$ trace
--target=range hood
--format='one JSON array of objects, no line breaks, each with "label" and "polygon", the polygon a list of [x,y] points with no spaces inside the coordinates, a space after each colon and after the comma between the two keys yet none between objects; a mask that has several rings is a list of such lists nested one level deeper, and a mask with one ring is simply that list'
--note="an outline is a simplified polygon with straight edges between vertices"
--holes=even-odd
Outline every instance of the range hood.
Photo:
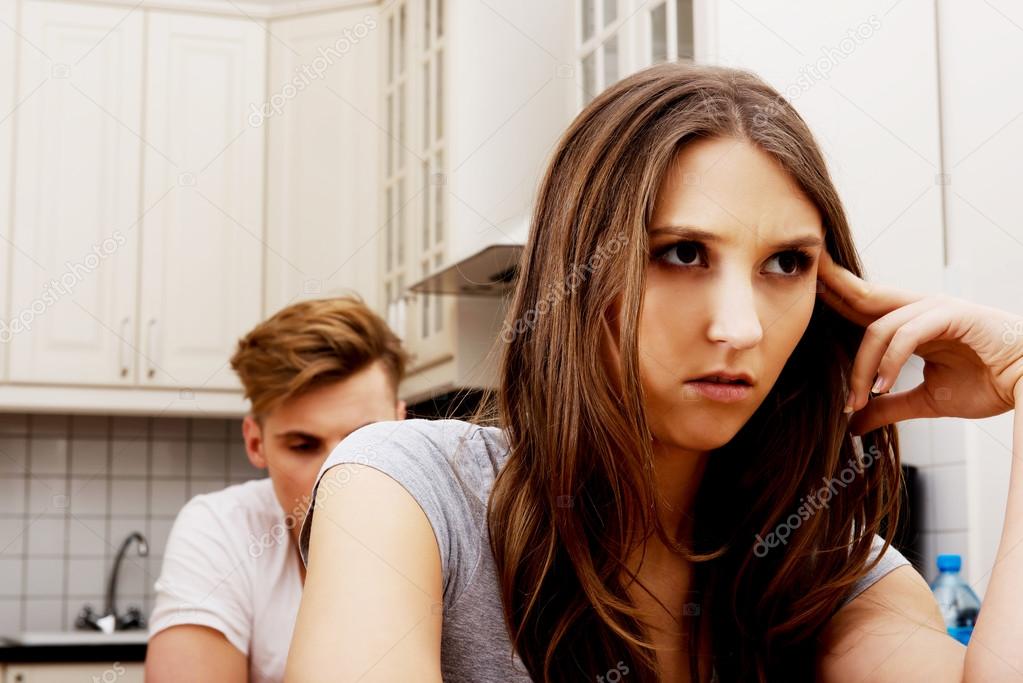
[{"label": "range hood", "polygon": [[520,244],[499,244],[489,246],[411,285],[408,290],[417,293],[430,294],[487,297],[503,297],[511,292],[516,274],[520,257],[524,247]]}]

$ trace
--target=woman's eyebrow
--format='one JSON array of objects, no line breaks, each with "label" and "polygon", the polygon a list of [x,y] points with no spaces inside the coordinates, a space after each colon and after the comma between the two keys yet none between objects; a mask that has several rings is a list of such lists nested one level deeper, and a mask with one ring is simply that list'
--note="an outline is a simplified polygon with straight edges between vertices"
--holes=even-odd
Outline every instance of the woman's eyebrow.
[{"label": "woman's eyebrow", "polygon": [[[664,234],[669,234],[678,238],[709,243],[719,243],[724,241],[721,236],[713,232],[690,226],[662,226],[650,230],[650,236],[653,237]],[[819,247],[823,245],[823,239],[816,235],[809,234],[788,239],[771,245],[773,248],[781,250],[809,247]]]}]

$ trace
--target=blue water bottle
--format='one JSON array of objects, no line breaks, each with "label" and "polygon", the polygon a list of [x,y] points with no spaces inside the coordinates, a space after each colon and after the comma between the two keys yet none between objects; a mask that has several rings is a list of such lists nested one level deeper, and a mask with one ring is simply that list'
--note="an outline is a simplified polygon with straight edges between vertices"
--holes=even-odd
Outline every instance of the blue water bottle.
[{"label": "blue water bottle", "polygon": [[949,634],[963,644],[967,644],[969,640],[980,609],[980,599],[959,574],[961,567],[961,556],[953,554],[943,554],[937,556],[937,566],[940,573],[931,585],[931,589],[940,608]]}]

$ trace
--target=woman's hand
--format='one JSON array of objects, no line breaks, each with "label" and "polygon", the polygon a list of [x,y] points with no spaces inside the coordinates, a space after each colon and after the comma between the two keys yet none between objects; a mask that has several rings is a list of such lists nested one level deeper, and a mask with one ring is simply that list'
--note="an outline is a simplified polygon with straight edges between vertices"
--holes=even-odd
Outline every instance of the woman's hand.
[{"label": "woman's hand", "polygon": [[[1023,378],[1023,317],[959,299],[941,295],[926,297],[883,285],[866,282],[836,263],[825,250],[818,265],[819,294],[832,309],[866,329],[854,362],[847,410],[855,411],[849,428],[856,435],[894,422],[923,417],[954,417],[979,418],[997,415],[1013,408],[1015,387]],[[914,354],[924,359],[924,382],[910,390],[868,399],[869,392],[884,393],[891,387],[909,356]]]}]

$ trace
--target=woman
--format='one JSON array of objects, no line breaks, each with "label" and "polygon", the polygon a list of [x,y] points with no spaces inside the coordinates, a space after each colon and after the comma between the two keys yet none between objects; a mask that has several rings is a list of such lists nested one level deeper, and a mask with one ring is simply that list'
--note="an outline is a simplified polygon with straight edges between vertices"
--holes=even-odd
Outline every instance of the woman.
[{"label": "woman", "polygon": [[[993,572],[985,604],[1001,605],[983,611],[968,651],[948,637],[926,583],[878,533],[884,517],[896,526],[900,480],[894,421],[918,417],[995,415],[1021,404],[1023,339],[1002,342],[1010,314],[944,297],[922,297],[863,282],[846,218],[817,146],[803,120],[777,93],[751,74],[721,67],[660,65],[629,77],[599,96],[577,117],[559,144],[542,185],[505,332],[497,427],[455,421],[382,423],[359,430],[339,445],[324,464],[301,542],[308,551],[308,578],[289,659],[288,680],[618,681],[803,680],[956,681],[1001,674],[1023,666],[1008,635],[1023,629],[1023,610],[1008,577],[1023,570],[1023,560],[1010,555]],[[910,392],[885,395],[908,356],[914,352],[925,359],[925,383]],[[1020,537],[1022,484],[1014,480],[1004,534]],[[1016,452],[1021,450],[1023,420],[1016,419]]]}]

